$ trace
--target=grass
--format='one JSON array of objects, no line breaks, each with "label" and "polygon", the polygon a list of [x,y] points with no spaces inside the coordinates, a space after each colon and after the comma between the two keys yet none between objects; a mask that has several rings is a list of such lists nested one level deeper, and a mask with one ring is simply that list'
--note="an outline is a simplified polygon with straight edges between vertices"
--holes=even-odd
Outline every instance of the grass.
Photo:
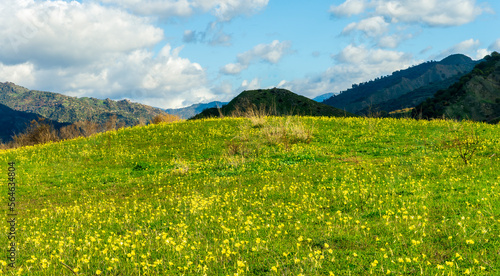
[{"label": "grass", "polygon": [[[466,122],[395,119],[303,117],[266,117],[256,128],[248,118],[230,118],[187,121],[122,129],[61,142],[0,151],[0,174],[7,180],[7,161],[15,160],[17,168],[18,233],[17,238],[18,250],[17,269],[11,270],[0,260],[2,274],[37,275],[365,275],[497,275],[500,269],[500,206],[498,202],[500,183],[500,126]],[[471,129],[481,142],[466,166],[455,149],[442,144],[451,137],[450,130]],[[268,128],[289,127],[281,139],[266,140]],[[290,139],[297,130],[307,134],[306,139]],[[7,245],[6,235],[0,235],[0,244]],[[3,222],[0,229],[7,234],[7,223]],[[7,206],[7,194],[0,203]]]}]

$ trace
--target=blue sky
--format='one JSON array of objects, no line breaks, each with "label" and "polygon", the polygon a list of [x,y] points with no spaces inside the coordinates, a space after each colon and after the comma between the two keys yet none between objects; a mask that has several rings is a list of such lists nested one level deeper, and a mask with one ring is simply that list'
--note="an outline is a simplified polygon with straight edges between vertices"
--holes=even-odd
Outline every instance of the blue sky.
[{"label": "blue sky", "polygon": [[157,107],[174,108],[216,100],[227,101],[246,89],[281,87],[311,98],[329,92],[338,93],[356,83],[363,82],[429,60],[439,60],[451,54],[463,53],[477,60],[494,51],[500,51],[500,17],[500,0],[334,0],[300,1],[266,0],[100,0],[62,1],[4,0],[0,5],[0,82],[9,81],[33,89],[57,92],[72,96],[120,99],[125,98]]}]

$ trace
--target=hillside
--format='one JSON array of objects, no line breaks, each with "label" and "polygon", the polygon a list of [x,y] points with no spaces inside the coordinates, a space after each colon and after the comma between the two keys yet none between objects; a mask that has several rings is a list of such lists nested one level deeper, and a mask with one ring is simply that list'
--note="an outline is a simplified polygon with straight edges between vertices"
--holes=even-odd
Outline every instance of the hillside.
[{"label": "hillside", "polygon": [[14,110],[33,113],[54,121],[62,123],[73,123],[79,121],[90,121],[100,123],[104,123],[111,115],[116,115],[119,121],[124,123],[128,126],[136,125],[142,117],[146,122],[159,114],[163,113],[162,109],[155,108],[137,103],[133,103],[127,100],[113,101],[109,99],[103,100],[85,97],[79,98],[67,96],[61,94],[27,89],[9,82],[3,83],[0,82],[0,103]]},{"label": "hillside", "polygon": [[[18,111],[12,109],[0,103],[0,143],[3,143],[11,141],[13,135],[23,133],[30,124],[31,121],[36,120],[43,118],[39,115],[31,113]],[[44,121],[54,126],[54,128],[59,128],[62,126],[67,125],[65,124],[47,120]]]},{"label": "hillside", "polygon": [[413,108],[427,99],[433,97],[436,92],[443,89],[446,89],[452,85],[460,80],[461,74],[460,74],[442,81],[423,86],[401,96],[397,98],[376,104],[366,107],[357,113],[364,114],[369,114],[373,112],[377,112],[389,110],[389,111],[400,110],[404,109]]},{"label": "hillside", "polygon": [[227,102],[213,101],[214,102],[204,103],[194,104],[190,106],[184,108],[172,109],[163,109],[166,113],[179,116],[182,119],[187,119],[192,117],[200,113],[204,110],[209,108],[218,107],[222,107],[222,106],[227,104]]},{"label": "hillside", "polygon": [[[250,119],[243,118],[208,119],[121,129],[85,138],[0,152],[0,172],[6,184],[10,161],[14,161],[16,188],[16,268],[12,271],[4,264],[0,266],[3,275],[235,275],[367,275],[443,275],[496,275],[500,268],[499,206],[500,129],[495,125],[468,122],[322,117],[268,117],[262,128],[252,128]],[[471,130],[478,134],[480,145],[468,166],[459,158],[454,138],[465,139]],[[300,127],[313,130],[311,140],[296,140]],[[0,204],[7,206],[9,198],[6,192],[0,199]],[[0,235],[0,244],[8,244],[8,234]],[[4,218],[13,218],[7,208],[2,208]],[[5,234],[9,225],[4,223]]]},{"label": "hillside", "polygon": [[263,89],[243,91],[226,105],[219,109],[215,108],[210,108],[192,118],[196,119],[214,117],[219,117],[221,112],[225,116],[230,116],[235,112],[244,114],[248,109],[265,109],[266,113],[279,116],[284,115],[297,115],[320,116],[333,116],[337,117],[352,116],[351,114],[324,104],[317,102],[284,89],[272,88],[274,89]]},{"label": "hillside", "polygon": [[392,75],[383,77],[363,84],[355,85],[350,89],[344,91],[339,94],[324,101],[323,103],[358,114],[365,114],[369,110],[383,110],[388,112],[407,107],[413,107],[432,95],[440,89],[446,88],[446,85],[453,83],[453,81],[471,71],[477,62],[463,55],[452,55],[438,62],[434,61],[427,62],[404,70],[394,72]]},{"label": "hillside", "polygon": [[468,74],[462,77],[459,81],[448,88],[437,92],[434,97],[427,99],[426,101],[415,107],[413,113],[415,117],[430,118],[439,118],[443,117],[461,120],[462,119],[467,119],[492,123],[496,123],[500,121],[500,54],[495,52],[485,58],[485,60],[479,64]]}]

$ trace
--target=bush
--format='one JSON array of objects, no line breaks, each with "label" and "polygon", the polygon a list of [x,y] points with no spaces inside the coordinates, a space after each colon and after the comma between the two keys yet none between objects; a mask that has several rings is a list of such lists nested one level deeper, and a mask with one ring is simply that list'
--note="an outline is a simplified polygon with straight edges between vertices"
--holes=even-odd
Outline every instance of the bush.
[{"label": "bush", "polygon": [[166,114],[158,114],[160,115],[156,115],[150,122],[150,124],[169,123],[179,121],[182,119],[180,117],[176,115]]},{"label": "bush", "polygon": [[13,136],[13,143],[14,147],[30,146],[32,145],[51,142],[60,140],[56,131],[52,125],[47,123],[44,118],[40,118],[37,120],[30,121],[30,125],[24,133]]},{"label": "bush", "polygon": [[466,129],[462,123],[459,129],[450,130],[452,132],[448,135],[448,139],[444,143],[445,147],[453,149],[457,152],[459,158],[463,161],[465,165],[469,164],[478,148],[480,147],[481,141],[479,137],[476,133],[474,129]]}]

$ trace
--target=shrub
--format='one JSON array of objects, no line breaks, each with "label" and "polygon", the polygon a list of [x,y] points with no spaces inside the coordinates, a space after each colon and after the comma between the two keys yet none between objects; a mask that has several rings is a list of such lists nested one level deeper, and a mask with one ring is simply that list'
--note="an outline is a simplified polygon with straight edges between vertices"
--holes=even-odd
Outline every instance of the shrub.
[{"label": "shrub", "polygon": [[182,119],[180,117],[176,115],[166,114],[158,114],[160,115],[156,115],[150,122],[150,124],[169,123],[179,121]]},{"label": "shrub", "polygon": [[75,124],[73,124],[71,125],[62,127],[59,131],[59,138],[62,140],[67,140],[82,136],[84,136],[83,135],[80,128]]},{"label": "shrub", "polygon": [[56,131],[52,125],[45,122],[45,118],[40,118],[37,120],[31,120],[30,124],[24,133],[14,135],[13,139],[13,143],[14,147],[28,146],[42,143],[46,143],[59,140],[59,138]]},{"label": "shrub", "polygon": [[447,139],[444,143],[445,147],[454,149],[457,153],[459,158],[463,161],[465,165],[469,164],[478,148],[480,147],[481,141],[479,137],[476,133],[474,129],[466,129],[464,124],[461,124],[459,129],[452,129],[449,134]]},{"label": "shrub", "polygon": [[117,129],[117,122],[118,120],[116,115],[113,115],[108,118],[109,119],[105,122],[104,126],[104,130],[102,131],[109,131]]},{"label": "shrub", "polygon": [[273,114],[268,109],[267,111],[264,105],[261,105],[258,109],[254,104],[248,103],[246,103],[244,107],[236,106],[234,111],[232,112],[232,116],[235,117],[244,117],[249,119],[251,123],[253,128],[259,128],[263,127],[266,122],[266,117]]}]

